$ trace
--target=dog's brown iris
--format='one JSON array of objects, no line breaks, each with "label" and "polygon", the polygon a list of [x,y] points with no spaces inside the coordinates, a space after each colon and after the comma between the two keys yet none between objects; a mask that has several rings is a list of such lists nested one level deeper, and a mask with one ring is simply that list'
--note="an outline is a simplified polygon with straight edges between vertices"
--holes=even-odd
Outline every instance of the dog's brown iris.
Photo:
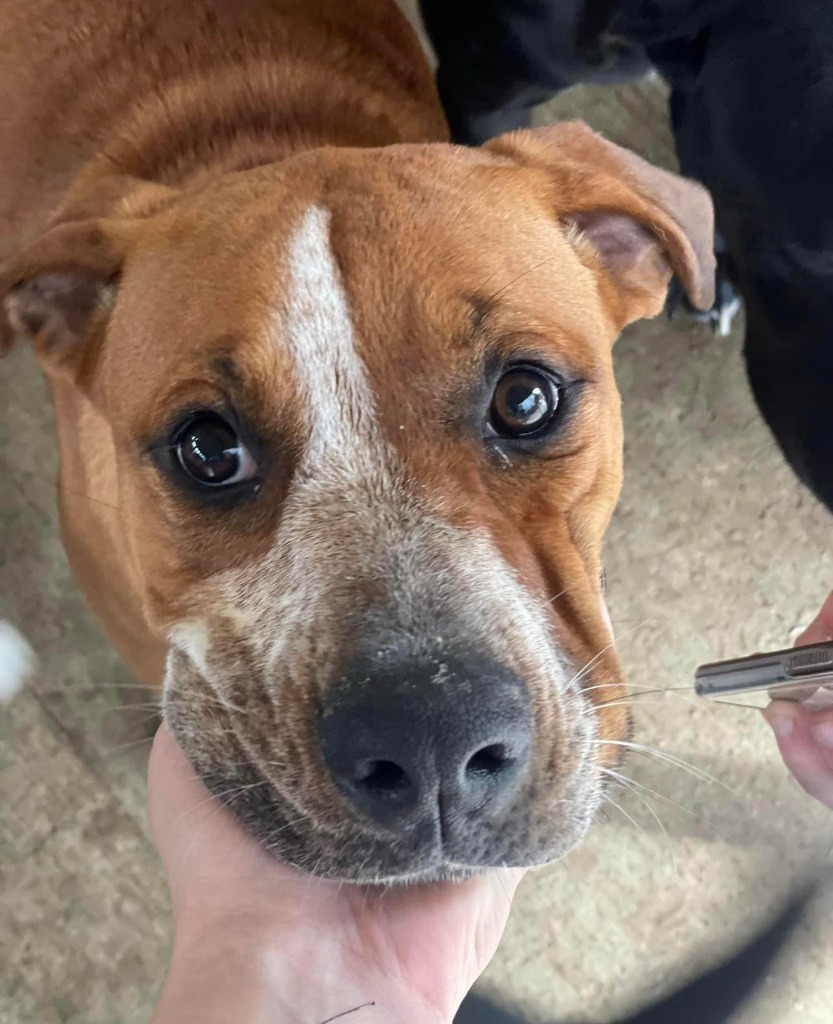
[{"label": "dog's brown iris", "polygon": [[559,389],[553,378],[543,370],[530,366],[513,367],[503,375],[497,384],[491,406],[491,421],[494,428],[501,436],[513,438],[534,434],[543,429],[551,422],[559,404]]},{"label": "dog's brown iris", "polygon": [[183,470],[195,481],[210,486],[226,485],[240,482],[251,477],[256,468],[253,458],[241,441],[233,427],[218,415],[206,413],[196,417],[180,432],[176,447],[177,458]]}]

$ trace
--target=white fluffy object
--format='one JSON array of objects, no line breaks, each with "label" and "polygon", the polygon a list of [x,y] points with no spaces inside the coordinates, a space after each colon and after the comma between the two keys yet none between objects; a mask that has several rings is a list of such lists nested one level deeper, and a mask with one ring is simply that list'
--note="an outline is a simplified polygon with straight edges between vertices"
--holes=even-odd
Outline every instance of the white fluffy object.
[{"label": "white fluffy object", "polygon": [[7,703],[16,695],[26,680],[34,671],[36,660],[33,650],[17,629],[5,620],[0,620],[0,703]]}]

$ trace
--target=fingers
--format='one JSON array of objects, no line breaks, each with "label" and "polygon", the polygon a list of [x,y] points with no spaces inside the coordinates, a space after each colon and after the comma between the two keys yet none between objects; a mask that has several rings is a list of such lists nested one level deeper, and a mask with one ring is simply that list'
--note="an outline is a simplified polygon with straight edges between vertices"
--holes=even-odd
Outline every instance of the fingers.
[{"label": "fingers", "polygon": [[762,713],[773,729],[784,762],[801,786],[812,796],[833,809],[833,710],[810,713],[798,703],[783,701],[775,701]]},{"label": "fingers", "polygon": [[833,592],[831,592],[815,619],[803,634],[796,640],[796,646],[825,642],[833,639]]}]

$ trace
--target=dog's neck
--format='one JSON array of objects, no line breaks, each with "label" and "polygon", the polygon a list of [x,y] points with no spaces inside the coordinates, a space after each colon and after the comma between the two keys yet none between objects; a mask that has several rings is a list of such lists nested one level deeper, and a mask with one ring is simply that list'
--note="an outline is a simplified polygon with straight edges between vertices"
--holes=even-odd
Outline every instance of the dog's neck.
[{"label": "dog's neck", "polygon": [[[434,110],[404,112],[382,89],[372,92],[335,75],[323,85],[320,68],[299,66],[276,87],[269,77],[272,68],[233,67],[222,76],[210,71],[192,79],[186,89],[173,82],[163,94],[164,116],[160,120],[158,103],[139,102],[125,124],[121,123],[93,160],[102,170],[109,167],[118,173],[176,188],[197,187],[216,176],[276,163],[301,151],[327,146],[373,147],[411,141],[433,141],[442,137],[441,121]],[[349,117],[344,107],[349,96]]]},{"label": "dog's neck", "polygon": [[[217,20],[214,0],[202,0],[190,5],[163,4],[158,0],[138,0],[135,16],[141,28],[125,39],[116,11],[106,9],[89,32],[83,48],[67,54],[52,71],[65,82],[81,81],[85,88],[65,91],[49,110],[43,133],[59,133],[76,159],[75,174],[63,179],[70,188],[57,215],[72,214],[72,206],[88,207],[101,178],[137,179],[178,189],[198,188],[220,175],[278,162],[300,151],[325,146],[375,147],[398,142],[444,141],[448,134],[431,76],[417,37],[392,0],[282,0],[276,3],[223,5],[222,21]],[[119,38],[119,61],[110,51]],[[63,162],[60,177],[71,169]],[[252,12],[262,7],[259,21]]]}]

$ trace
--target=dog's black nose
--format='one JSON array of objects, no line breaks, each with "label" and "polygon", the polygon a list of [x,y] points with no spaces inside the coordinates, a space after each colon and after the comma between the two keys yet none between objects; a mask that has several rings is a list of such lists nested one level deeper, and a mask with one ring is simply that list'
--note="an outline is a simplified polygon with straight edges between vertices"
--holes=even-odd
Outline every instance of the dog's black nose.
[{"label": "dog's black nose", "polygon": [[526,688],[517,675],[490,659],[461,653],[405,660],[361,658],[352,663],[328,695],[320,721],[319,736],[324,756],[335,781],[360,809],[378,822],[400,829],[429,817],[447,825],[486,811],[496,813],[512,799],[525,775],[532,747],[532,717]]}]

